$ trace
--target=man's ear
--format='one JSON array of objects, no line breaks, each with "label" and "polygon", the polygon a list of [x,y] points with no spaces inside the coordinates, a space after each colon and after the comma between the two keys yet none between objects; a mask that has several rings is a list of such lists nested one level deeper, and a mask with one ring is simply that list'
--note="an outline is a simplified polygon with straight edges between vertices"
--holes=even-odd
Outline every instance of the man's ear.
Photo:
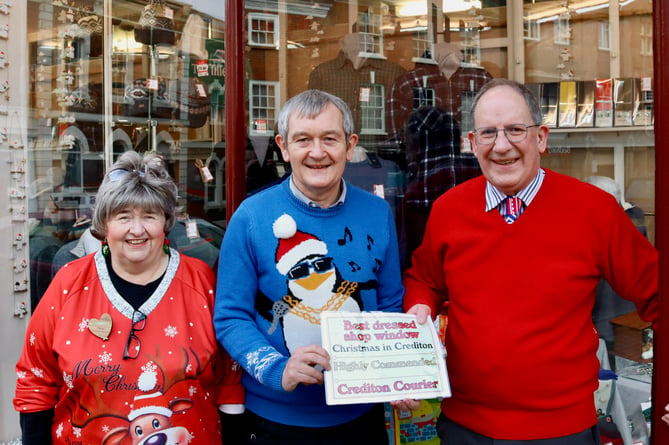
[{"label": "man's ear", "polygon": [[275,141],[277,145],[280,149],[284,162],[289,162],[289,155],[288,151],[286,147],[286,142],[282,135],[278,133],[275,137]]},{"label": "man's ear", "polygon": [[537,142],[539,153],[543,153],[547,150],[549,130],[547,126],[543,125],[540,125],[537,132]]},{"label": "man's ear", "polygon": [[349,137],[347,145],[347,149],[346,156],[347,161],[351,161],[353,157],[354,149],[357,144],[358,140],[358,135],[354,133],[350,136]]},{"label": "man's ear", "polygon": [[476,157],[477,151],[477,150],[475,138],[474,133],[470,131],[467,136],[471,147],[474,154]]}]

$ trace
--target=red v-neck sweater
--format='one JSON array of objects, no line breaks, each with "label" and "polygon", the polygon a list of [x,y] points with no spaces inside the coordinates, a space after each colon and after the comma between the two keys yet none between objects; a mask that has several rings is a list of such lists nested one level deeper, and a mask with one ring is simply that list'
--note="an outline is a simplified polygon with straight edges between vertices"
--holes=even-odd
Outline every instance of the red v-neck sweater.
[{"label": "red v-neck sweater", "polygon": [[413,254],[413,267],[405,273],[405,311],[418,303],[428,304],[435,315],[445,300],[449,301],[449,322],[446,336],[447,364],[453,396],[442,401],[442,411],[453,421],[481,434],[498,439],[526,440],[564,436],[585,430],[596,423],[593,394],[597,386],[599,363],[597,359],[598,335],[590,318],[600,277],[605,278],[620,296],[634,301],[643,319],[653,321],[657,319],[657,252],[636,228],[613,197],[595,187],[570,177],[546,170],[545,180],[536,197],[514,224],[507,224],[496,210],[485,212],[485,178],[478,177],[448,191],[435,202],[425,231],[423,243]]}]

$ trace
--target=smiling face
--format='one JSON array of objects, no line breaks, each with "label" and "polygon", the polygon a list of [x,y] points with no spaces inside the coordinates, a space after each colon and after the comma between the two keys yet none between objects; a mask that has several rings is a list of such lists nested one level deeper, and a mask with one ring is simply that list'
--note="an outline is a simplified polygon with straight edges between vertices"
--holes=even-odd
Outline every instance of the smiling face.
[{"label": "smiling face", "polygon": [[159,264],[161,258],[166,256],[163,251],[163,246],[165,238],[165,216],[163,212],[145,210],[141,208],[128,208],[112,214],[106,224],[106,238],[111,254],[113,267],[117,272],[126,271],[134,272],[145,265]]},{"label": "smiling face", "polygon": [[357,135],[353,134],[347,138],[343,126],[343,115],[335,105],[328,103],[322,111],[312,119],[305,117],[291,116],[288,121],[288,133],[286,139],[280,134],[276,136],[276,141],[286,162],[290,162],[294,182],[298,189],[310,199],[322,207],[327,207],[335,202],[339,196],[341,180],[347,161],[351,160],[354,146],[357,142]]},{"label": "smiling face", "polygon": [[[499,190],[509,196],[514,195],[530,183],[537,173],[540,166],[540,157],[547,147],[548,128],[542,125],[527,129],[527,137],[522,141],[513,143],[509,142],[503,130],[498,132],[495,142],[490,145],[478,145],[473,133],[469,133],[469,139],[472,145],[474,153],[479,162],[482,171],[487,180]],[[481,96],[475,109],[474,118],[476,128],[487,127],[501,128],[513,124],[534,125],[530,112],[522,95],[508,86],[497,86],[487,91]]]}]

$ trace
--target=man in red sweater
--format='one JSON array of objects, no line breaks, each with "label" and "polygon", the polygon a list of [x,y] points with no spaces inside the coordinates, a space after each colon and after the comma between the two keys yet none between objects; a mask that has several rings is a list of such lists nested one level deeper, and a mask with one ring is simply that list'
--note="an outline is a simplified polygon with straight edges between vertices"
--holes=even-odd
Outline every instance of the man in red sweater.
[{"label": "man in red sweater", "polygon": [[549,130],[542,123],[542,114],[534,96],[523,85],[504,79],[494,79],[483,86],[471,107],[475,130],[468,135],[484,175],[450,189],[434,203],[421,246],[415,251],[411,268],[405,272],[404,310],[417,316],[420,322],[436,315],[447,300],[449,321],[446,337],[447,363],[453,396],[442,401],[442,414],[438,426],[442,445],[517,444],[568,445],[600,444],[593,394],[598,385],[598,334],[590,318],[600,277],[606,279],[619,295],[634,302],[642,319],[655,322],[657,318],[658,255],[655,249],[643,236],[611,195],[589,184],[540,167],[540,156],[546,149]]}]

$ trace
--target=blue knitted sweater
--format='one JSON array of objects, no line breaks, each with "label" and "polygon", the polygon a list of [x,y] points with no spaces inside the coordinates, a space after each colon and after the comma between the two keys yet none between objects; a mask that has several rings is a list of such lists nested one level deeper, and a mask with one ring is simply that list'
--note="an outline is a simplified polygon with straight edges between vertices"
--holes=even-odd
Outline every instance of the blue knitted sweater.
[{"label": "blue knitted sweater", "polygon": [[347,183],[347,194],[343,204],[327,209],[310,207],[294,196],[287,180],[246,199],[230,219],[220,251],[214,322],[217,338],[229,353],[245,370],[243,381],[246,391],[246,406],[254,413],[276,422],[299,426],[322,427],[340,424],[358,417],[369,409],[369,405],[326,406],[324,388],[320,385],[300,385],[292,392],[285,392],[281,387],[282,374],[291,352],[302,345],[321,344],[320,329],[320,312],[325,310],[338,311],[401,311],[403,293],[395,225],[389,206],[384,200]]}]

